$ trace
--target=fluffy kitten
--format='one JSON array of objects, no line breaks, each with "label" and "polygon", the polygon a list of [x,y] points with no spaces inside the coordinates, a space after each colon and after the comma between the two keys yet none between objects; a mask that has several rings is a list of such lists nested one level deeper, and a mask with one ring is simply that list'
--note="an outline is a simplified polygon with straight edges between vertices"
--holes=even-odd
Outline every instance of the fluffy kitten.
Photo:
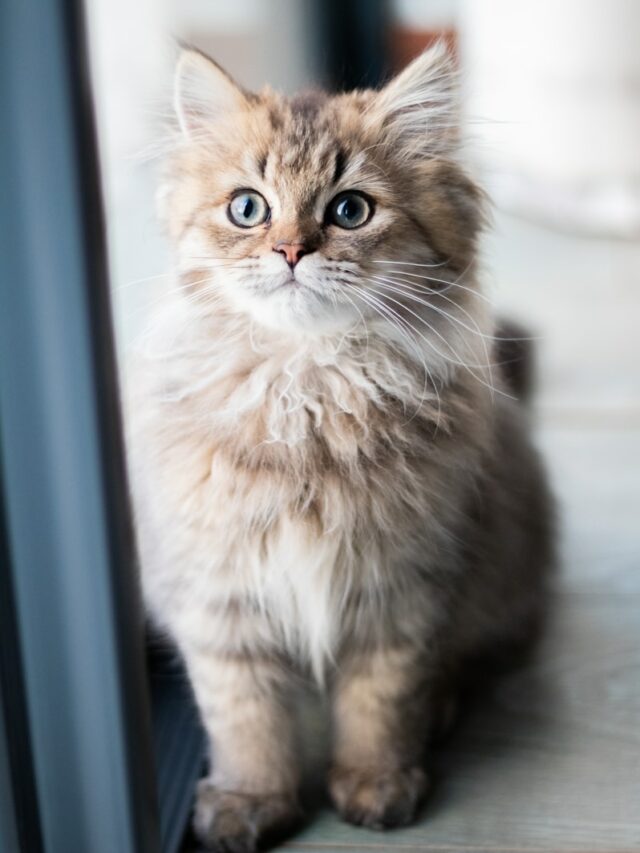
[{"label": "fluffy kitten", "polygon": [[538,617],[551,553],[549,501],[539,463],[527,440],[523,414],[505,391],[493,349],[492,322],[475,276],[476,239],[482,220],[482,195],[457,162],[456,106],[452,72],[442,47],[425,53],[382,90],[287,98],[268,90],[246,93],[210,60],[193,51],[182,54],[177,72],[176,107],[182,129],[162,197],[168,228],[175,244],[180,281],[140,352],[129,414],[129,450],[145,598],[152,615],[174,638],[184,657],[211,746],[211,772],[198,788],[194,826],[200,839],[215,850],[253,850],[260,836],[296,817],[297,752],[290,697],[295,672],[308,672],[329,691],[333,712],[332,798],[344,819],[378,829],[410,822],[427,787],[422,754],[442,696],[455,685],[464,664],[524,638]]}]

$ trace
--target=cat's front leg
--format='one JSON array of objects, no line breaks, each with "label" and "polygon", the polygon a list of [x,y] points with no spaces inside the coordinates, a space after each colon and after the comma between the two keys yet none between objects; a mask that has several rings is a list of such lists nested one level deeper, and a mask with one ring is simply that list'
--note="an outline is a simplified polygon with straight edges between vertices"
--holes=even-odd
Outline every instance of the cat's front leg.
[{"label": "cat's front leg", "polygon": [[213,652],[205,648],[183,649],[199,708],[211,745],[211,767],[209,776],[198,784],[193,826],[197,838],[208,849],[227,853],[252,853],[265,835],[284,830],[298,818],[297,793],[298,774],[291,704],[287,699],[288,687],[286,675],[276,659],[268,655]]},{"label": "cat's front leg", "polygon": [[333,800],[342,817],[347,821],[377,829],[406,825],[411,822],[427,791],[428,781],[422,765],[429,726],[427,716],[427,669],[423,651],[410,646],[391,646],[352,654],[342,665],[336,680],[333,699],[334,745],[333,764],[330,776],[330,789]]}]

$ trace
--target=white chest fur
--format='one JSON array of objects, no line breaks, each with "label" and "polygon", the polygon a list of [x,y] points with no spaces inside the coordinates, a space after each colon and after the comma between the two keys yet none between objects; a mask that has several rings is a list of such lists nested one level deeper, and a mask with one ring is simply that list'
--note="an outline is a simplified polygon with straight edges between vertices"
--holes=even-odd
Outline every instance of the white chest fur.
[{"label": "white chest fur", "polygon": [[[373,337],[366,345],[350,346],[346,340],[316,350],[307,345],[298,350],[247,361],[248,342],[235,354],[227,344],[224,352],[204,359],[189,351],[184,364],[178,359],[147,361],[148,383],[131,429],[132,468],[145,593],[152,610],[166,623],[177,617],[192,635],[201,630],[203,621],[194,614],[220,609],[220,603],[233,598],[257,601],[279,646],[310,665],[318,678],[336,651],[353,582],[383,572],[389,556],[378,552],[397,529],[393,496],[401,488],[398,467],[386,486],[378,488],[374,523],[363,535],[363,515],[372,497],[358,469],[365,442],[375,443],[372,409],[380,422],[387,393],[400,400],[406,411],[414,411],[419,398],[421,417],[434,403],[425,392],[420,370],[411,370],[382,339]],[[305,515],[312,503],[301,509],[306,494],[313,494],[318,524]],[[408,429],[418,421],[403,415],[397,429]],[[416,488],[412,469],[405,469],[406,489]],[[334,461],[328,464],[316,448],[321,447]],[[361,529],[358,547],[353,547],[355,529]],[[331,464],[343,473],[327,474]],[[377,537],[374,528],[385,532]]]},{"label": "white chest fur", "polygon": [[294,522],[286,522],[280,526],[279,534],[271,539],[266,553],[257,558],[253,566],[252,584],[281,638],[284,647],[295,657],[309,664],[317,678],[321,678],[325,663],[331,660],[340,632],[340,616],[349,588],[349,568],[340,557],[340,540],[336,533],[310,536],[307,530]]}]

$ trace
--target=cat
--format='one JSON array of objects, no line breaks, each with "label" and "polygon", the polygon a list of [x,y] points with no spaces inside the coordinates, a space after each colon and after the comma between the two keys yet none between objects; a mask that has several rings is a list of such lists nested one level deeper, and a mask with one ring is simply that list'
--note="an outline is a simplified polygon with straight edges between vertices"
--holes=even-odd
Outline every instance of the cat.
[{"label": "cat", "polygon": [[211,770],[197,788],[194,825],[199,840],[211,850],[253,851],[265,836],[297,820],[298,746],[290,693],[299,674],[311,676],[330,696],[333,737],[329,789],[337,810],[347,821],[378,829],[410,823],[428,790],[425,744],[469,662],[525,641],[542,614],[553,555],[552,504],[541,465],[528,439],[526,407],[512,397],[501,368],[493,317],[476,277],[477,240],[484,223],[485,198],[461,165],[455,71],[445,49],[437,44],[380,89],[330,95],[314,92],[287,98],[266,88],[257,94],[246,91],[205,55],[185,49],[176,70],[175,101],[179,130],[160,195],[161,211],[175,249],[179,285],[167,298],[137,354],[127,409],[128,451],[144,597],[153,620],[174,639],[184,659],[211,748]]}]

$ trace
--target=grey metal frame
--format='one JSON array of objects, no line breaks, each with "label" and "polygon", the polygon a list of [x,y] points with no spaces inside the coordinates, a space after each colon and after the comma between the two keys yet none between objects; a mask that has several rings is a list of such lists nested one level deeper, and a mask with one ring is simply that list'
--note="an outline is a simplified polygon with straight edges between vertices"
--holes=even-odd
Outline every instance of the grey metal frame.
[{"label": "grey metal frame", "polygon": [[40,853],[42,846],[33,772],[33,765],[27,719],[21,656],[19,649],[13,586],[10,568],[10,557],[7,536],[3,496],[0,491],[0,843],[0,850],[17,851],[27,850],[31,853]]},{"label": "grey metal frame", "polygon": [[8,735],[5,723],[3,703],[0,696],[0,842],[4,851],[16,851],[20,850],[19,833],[17,822],[17,811],[14,800],[10,763],[7,746],[8,742]]},{"label": "grey metal frame", "polygon": [[[139,595],[132,570],[132,547],[122,451],[100,198],[80,4],[65,0],[5,0],[0,5],[0,453],[8,554],[0,569],[10,581],[16,620],[15,654],[24,673],[25,720],[10,720],[12,684],[3,683],[0,712],[0,845],[4,851],[28,851],[19,833],[15,811],[15,778],[32,774],[31,818],[39,824],[43,850],[51,853],[156,853],[160,848]],[[32,751],[22,767],[11,767],[11,733],[19,723],[27,726]]]}]

